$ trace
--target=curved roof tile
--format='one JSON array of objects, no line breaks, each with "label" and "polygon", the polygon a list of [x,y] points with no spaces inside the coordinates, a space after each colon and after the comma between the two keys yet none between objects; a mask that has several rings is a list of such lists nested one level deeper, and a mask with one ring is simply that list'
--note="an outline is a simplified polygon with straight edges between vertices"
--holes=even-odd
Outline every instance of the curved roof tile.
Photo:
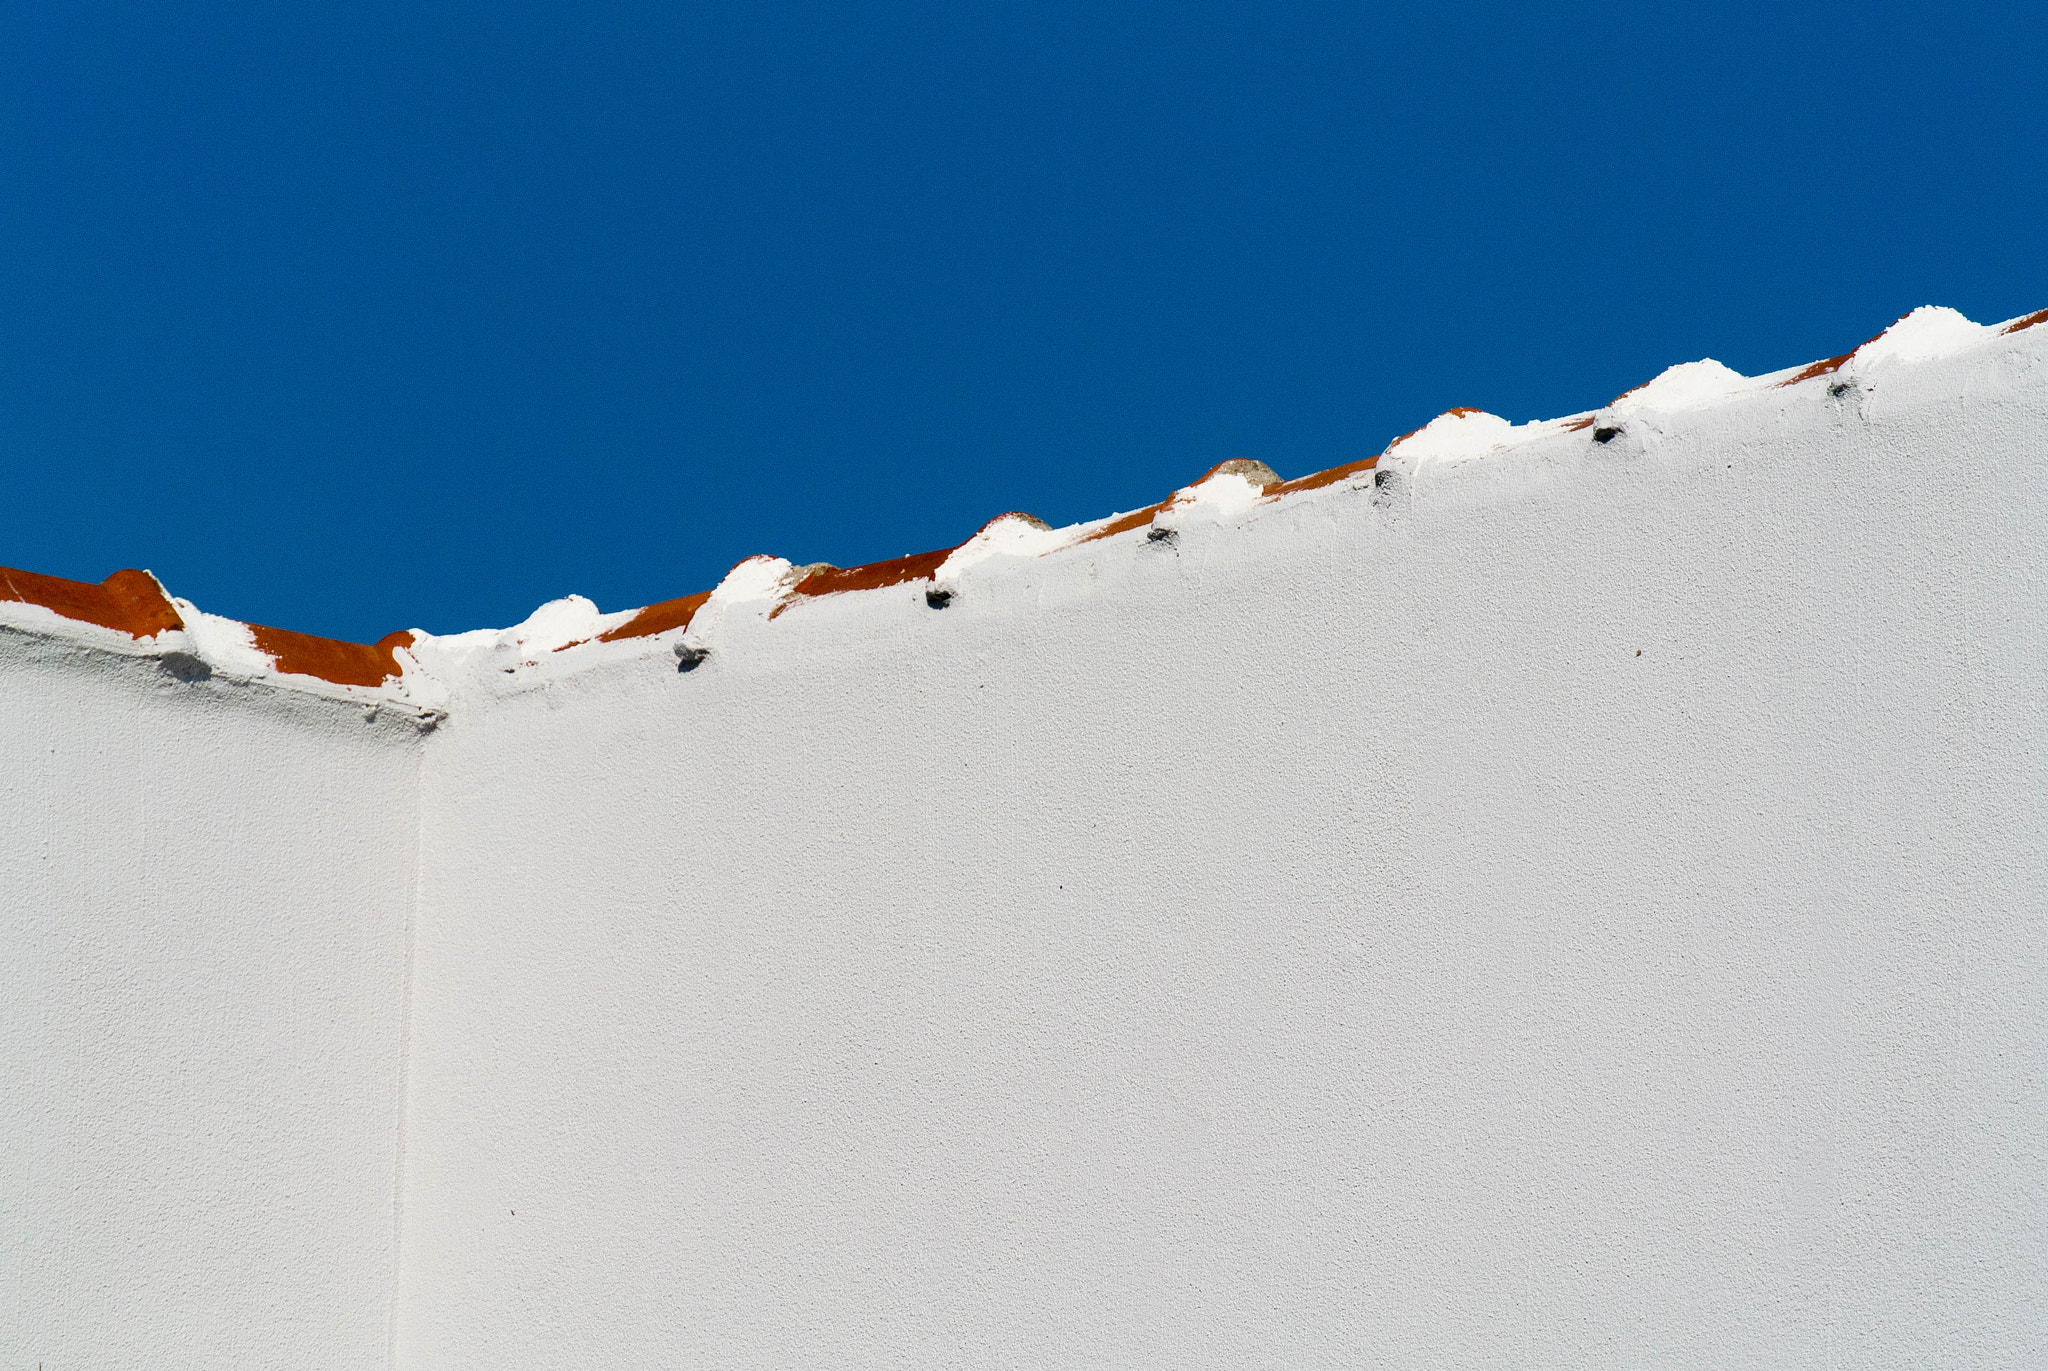
[{"label": "curved roof tile", "polygon": [[131,569],[116,571],[98,585],[8,568],[0,568],[0,600],[38,605],[69,619],[127,633],[137,640],[184,628],[183,621],[155,577],[145,570]]},{"label": "curved roof tile", "polygon": [[[0,568],[0,600],[42,606],[70,620],[97,625],[143,639],[186,627],[176,608],[152,574],[134,568],[116,572],[97,585],[14,569]],[[392,634],[371,645],[347,642],[261,625],[248,625],[254,645],[272,659],[278,672],[313,677],[338,685],[374,687],[401,673],[396,651],[414,643],[411,629]],[[958,547],[948,547],[849,568],[819,566],[802,571],[775,615],[798,599],[880,588],[931,578]],[[609,642],[648,637],[688,627],[712,594],[707,591],[646,606],[596,640]],[[1325,487],[1375,469],[1382,458],[1421,429],[1396,437],[1381,454],[1288,480],[1263,483],[1266,500]],[[1087,543],[1142,528],[1175,503],[1178,493],[1156,504],[1112,518],[1077,541]],[[1839,371],[1860,349],[1810,364],[1777,384],[1792,385]],[[2000,331],[2010,335],[2048,322],[2046,309],[2007,322]],[[1255,465],[1239,460],[1212,467],[1203,480],[1224,471],[1249,474]],[[1593,426],[1596,414],[1572,416],[1562,425],[1569,432]],[[1447,412],[1455,416],[1477,411],[1460,408]]]}]

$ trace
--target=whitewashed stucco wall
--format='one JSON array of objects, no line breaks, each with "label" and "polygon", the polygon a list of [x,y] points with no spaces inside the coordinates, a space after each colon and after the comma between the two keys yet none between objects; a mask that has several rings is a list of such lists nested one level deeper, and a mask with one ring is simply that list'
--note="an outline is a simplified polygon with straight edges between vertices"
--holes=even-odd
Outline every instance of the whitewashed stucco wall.
[{"label": "whitewashed stucco wall", "polygon": [[[2048,327],[2002,334],[1922,311],[1830,377],[1786,387],[1682,367],[1580,429],[1455,418],[1393,449],[1374,474],[1266,503],[1194,498],[1128,535],[947,570],[942,610],[916,585],[788,602],[769,564],[740,567],[687,631],[709,659],[682,675],[667,636],[558,648],[624,619],[561,600],[517,629],[414,642],[401,681],[359,691],[272,677],[239,626],[187,613],[183,651],[219,657],[212,677],[0,605],[0,1172],[0,1361],[59,1367],[1040,1366],[2033,1366],[2048,1359]],[[1015,526],[986,545],[1036,551],[1078,537]]]},{"label": "whitewashed stucco wall", "polygon": [[1761,391],[1670,422],[1638,415],[1606,446],[1573,432],[1470,461],[1397,460],[1378,489],[1335,488],[1153,543],[1138,535],[969,574],[941,612],[914,586],[798,604],[771,623],[739,604],[693,629],[713,656],[687,676],[656,655],[599,665],[455,714],[426,759],[398,1342],[400,1365],[2013,1366],[2048,1363],[2048,495],[2048,392],[2034,339],[1824,386]]},{"label": "whitewashed stucco wall", "polygon": [[260,686],[180,679],[149,657],[0,628],[0,1364],[12,1368],[376,1367],[389,1365],[405,940],[416,862],[419,731],[408,720]]}]

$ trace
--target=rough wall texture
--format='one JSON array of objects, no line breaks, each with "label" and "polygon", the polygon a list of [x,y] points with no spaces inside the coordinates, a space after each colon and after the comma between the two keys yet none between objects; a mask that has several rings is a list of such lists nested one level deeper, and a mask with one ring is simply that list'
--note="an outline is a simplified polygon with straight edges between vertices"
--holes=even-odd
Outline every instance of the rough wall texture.
[{"label": "rough wall texture", "polygon": [[1004,570],[933,614],[914,588],[799,606],[770,624],[734,619],[691,674],[625,663],[457,717],[427,762],[424,895],[400,1349],[421,1364],[1616,1365],[2016,1365],[2048,1359],[2043,997],[2048,997],[2048,602],[2042,594],[2042,392],[1925,369],[1793,426],[1779,395],[1721,408],[1677,435],[1561,436],[1498,458],[1407,470],[1374,491]]},{"label": "rough wall texture", "polygon": [[415,875],[420,734],[410,723],[266,688],[180,678],[154,660],[0,628],[0,1272],[0,1364],[12,1368],[386,1366],[393,1281],[405,932]]},{"label": "rough wall texture", "polygon": [[[2048,1356],[2048,328],[1933,347],[1924,328],[1787,385],[1754,383],[1701,403],[1694,371],[1602,412],[1495,441],[1479,416],[1451,416],[1359,471],[1283,499],[1243,472],[1101,538],[1008,523],[896,585],[802,596],[787,564],[746,564],[646,639],[606,640],[632,619],[563,602],[516,630],[415,644],[402,688],[448,712],[425,740],[324,700],[294,723],[249,709],[218,754],[316,757],[301,770],[360,790],[249,796],[230,762],[205,794],[252,833],[295,804],[412,817],[408,769],[421,754],[408,1046],[398,1049],[403,874],[367,859],[356,880],[394,895],[342,935],[314,913],[213,945],[162,913],[161,874],[105,899],[125,942],[79,933],[105,980],[30,988],[162,1060],[202,1030],[192,1006],[152,1037],[128,981],[170,986],[174,943],[220,1015],[239,976],[349,951],[363,968],[348,1015],[265,981],[190,1100],[154,1073],[114,1078],[136,1127],[277,1131],[320,1109],[333,1155],[375,1121],[386,1149],[327,1175],[361,1209],[307,1218],[297,1263],[200,1275],[312,1309],[315,1272],[388,1270],[393,1083],[406,1082],[392,1362],[401,1368],[688,1365],[2024,1366]],[[43,667],[55,720],[141,717],[133,692]],[[181,1218],[134,1207],[123,1259],[170,1282],[196,1268],[155,1245]],[[291,1112],[223,1095],[241,1052],[304,1087]],[[55,810],[99,805],[140,756],[102,774],[46,765]],[[51,1270],[80,1269],[61,1215],[55,1184],[23,1202]],[[337,857],[325,819],[247,859],[279,873]],[[40,1011],[9,1026],[36,1071],[70,1070]],[[225,1246],[301,1233],[269,1211],[198,1232]],[[125,726],[141,748],[175,717],[220,732],[208,699]],[[58,1130],[95,1096],[60,1082],[40,1116]],[[233,862],[203,834],[177,853],[199,877]],[[88,881],[114,832],[50,867]],[[256,1334],[210,1364],[270,1364]],[[106,1290],[92,1317],[125,1331]]]}]

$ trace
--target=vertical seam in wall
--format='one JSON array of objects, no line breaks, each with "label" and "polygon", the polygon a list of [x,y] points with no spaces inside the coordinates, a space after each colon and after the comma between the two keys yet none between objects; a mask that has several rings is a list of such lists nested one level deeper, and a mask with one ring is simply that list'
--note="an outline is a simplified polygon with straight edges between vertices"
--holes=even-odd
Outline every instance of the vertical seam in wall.
[{"label": "vertical seam in wall", "polygon": [[417,773],[414,788],[414,831],[410,881],[402,931],[402,977],[396,1091],[397,1116],[395,1129],[392,1189],[393,1217],[390,1283],[388,1294],[386,1371],[395,1371],[397,1360],[397,1339],[401,1292],[407,1129],[410,1100],[411,1023],[414,981],[414,937],[422,886],[426,765],[432,733],[420,738]]}]

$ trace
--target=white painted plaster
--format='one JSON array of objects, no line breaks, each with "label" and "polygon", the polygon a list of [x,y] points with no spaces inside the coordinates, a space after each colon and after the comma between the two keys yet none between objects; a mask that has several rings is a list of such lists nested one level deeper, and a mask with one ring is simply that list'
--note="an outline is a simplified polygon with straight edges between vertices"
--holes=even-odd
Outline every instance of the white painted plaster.
[{"label": "white painted plaster", "polygon": [[389,1365],[406,926],[415,875],[420,732],[408,714],[194,675],[192,656],[161,660],[0,627],[0,1365],[10,1368],[373,1367]]},{"label": "white painted plaster", "polygon": [[1617,412],[1673,413],[1697,408],[1724,400],[1745,389],[1755,388],[1756,383],[1711,358],[1672,366],[1651,381],[1618,399],[1611,408]]},{"label": "white painted plaster", "polygon": [[1957,311],[1944,307],[1924,306],[1913,311],[1883,334],[1857,350],[1854,359],[1858,367],[1867,369],[1898,363],[1919,362],[1955,354],[1982,340],[1991,330],[1968,319]]},{"label": "white painted plaster", "polygon": [[953,552],[937,570],[933,579],[943,586],[951,587],[969,570],[994,560],[1021,557],[1038,557],[1073,542],[1074,530],[1054,530],[1033,515],[1012,512],[999,516]]},{"label": "white painted plaster", "polygon": [[[1884,362],[1790,389],[1693,364],[1601,413],[1614,432],[1457,415],[1396,446],[1373,479],[1270,500],[1242,476],[1162,526],[1093,542],[997,528],[934,609],[919,585],[807,598],[779,558],[736,567],[689,632],[711,655],[678,673],[670,635],[521,656],[421,639],[388,696],[447,709],[439,729],[347,745],[400,771],[421,755],[393,1362],[398,1368],[696,1365],[2024,1366],[2048,1359],[2048,383],[2048,328],[1998,334],[1917,313]],[[259,1288],[284,1302],[357,1249],[341,1224]],[[318,753],[345,715],[323,700],[292,729],[246,710]],[[283,1112],[239,1097],[215,1108],[222,1130],[279,1128]],[[26,1207],[54,1268],[79,1269],[45,1198]],[[362,1031],[362,1079],[396,1079],[395,1034]],[[56,1072],[33,1010],[5,1060]],[[86,807],[127,772],[53,768]],[[87,690],[42,728],[88,732],[107,705]],[[87,986],[75,1002],[130,1034],[131,1002]],[[130,1081],[107,1093],[144,1121],[173,1106]],[[257,1061],[296,1061],[257,1024],[240,1043]],[[114,899],[153,940],[148,886]],[[59,1079],[40,1118],[92,1104]],[[328,1101],[335,1147],[367,1113]],[[399,957],[395,922],[363,937]]]},{"label": "white painted plaster", "polygon": [[241,679],[252,679],[275,673],[276,664],[273,658],[256,645],[251,627],[246,623],[203,611],[189,601],[174,597],[173,603],[192,641],[193,649],[215,672]]}]

